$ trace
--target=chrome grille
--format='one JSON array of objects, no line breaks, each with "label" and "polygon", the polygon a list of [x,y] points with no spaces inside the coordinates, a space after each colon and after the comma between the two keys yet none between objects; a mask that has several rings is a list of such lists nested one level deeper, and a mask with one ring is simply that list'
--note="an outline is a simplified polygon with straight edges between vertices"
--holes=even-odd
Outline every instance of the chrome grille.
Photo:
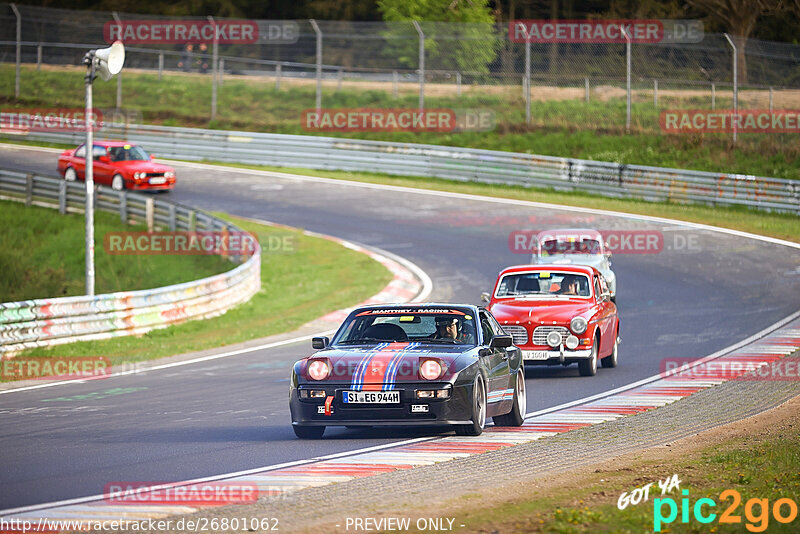
[{"label": "chrome grille", "polygon": [[528,334],[526,329],[524,326],[514,325],[503,325],[502,327],[504,331],[508,334],[512,336],[513,341],[514,345],[522,345],[527,344],[528,338]]},{"label": "chrome grille", "polygon": [[557,326],[538,326],[533,333],[533,345],[547,345],[546,339],[548,334],[553,331],[559,332],[562,337],[562,343],[565,341],[569,334],[567,327]]}]

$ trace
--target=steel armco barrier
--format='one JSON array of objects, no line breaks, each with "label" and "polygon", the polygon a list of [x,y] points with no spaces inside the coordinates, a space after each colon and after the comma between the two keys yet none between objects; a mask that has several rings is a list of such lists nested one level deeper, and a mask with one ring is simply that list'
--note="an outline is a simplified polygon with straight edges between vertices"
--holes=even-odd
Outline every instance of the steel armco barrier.
[{"label": "steel armco barrier", "polygon": [[[486,150],[430,145],[386,142],[315,136],[272,134],[143,125],[107,125],[96,134],[101,138],[120,138],[142,145],[159,156],[194,161],[213,161],[333,170],[357,171],[441,178],[453,180],[552,188],[569,191],[583,191],[611,197],[625,197],[656,201],[700,202],[715,205],[741,205],[764,210],[790,212],[800,215],[800,181],[746,175],[663,168]],[[33,140],[80,145],[85,137],[82,132],[31,132],[20,137]]]},{"label": "steel armco barrier", "polygon": [[[232,270],[199,280],[158,288],[100,295],[30,300],[0,304],[0,357],[30,348],[80,341],[138,334],[189,320],[212,317],[250,299],[261,287],[261,250],[257,247],[255,253]],[[147,223],[149,229],[242,232],[235,225],[205,213],[150,196],[98,187],[96,193],[96,209],[119,214],[123,222]],[[86,184],[29,174],[0,170],[0,199],[23,201],[28,205],[57,207],[61,213],[83,211]],[[241,263],[242,256],[230,256],[232,262]]]}]

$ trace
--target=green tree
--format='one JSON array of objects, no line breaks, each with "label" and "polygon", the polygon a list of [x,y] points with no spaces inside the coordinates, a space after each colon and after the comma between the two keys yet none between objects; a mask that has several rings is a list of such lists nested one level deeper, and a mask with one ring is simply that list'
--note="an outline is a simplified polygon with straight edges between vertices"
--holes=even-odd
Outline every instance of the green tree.
[{"label": "green tree", "polygon": [[425,53],[426,69],[482,73],[488,73],[488,65],[495,60],[502,38],[495,24],[488,0],[378,0],[378,8],[389,28],[383,33],[386,40],[385,54],[396,58],[401,64],[411,68],[418,68],[418,38],[411,21],[418,21],[425,35]]}]

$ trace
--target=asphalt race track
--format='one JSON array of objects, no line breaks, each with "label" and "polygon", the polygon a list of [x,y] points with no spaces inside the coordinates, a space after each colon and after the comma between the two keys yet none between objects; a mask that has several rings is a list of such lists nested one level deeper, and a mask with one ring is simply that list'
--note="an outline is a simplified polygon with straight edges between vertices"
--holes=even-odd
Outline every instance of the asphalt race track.
[{"label": "asphalt race track", "polygon": [[[509,234],[516,230],[538,230],[561,227],[593,227],[601,230],[658,231],[663,237],[663,250],[646,253],[617,253],[612,259],[617,278],[621,325],[620,367],[599,370],[596,377],[580,378],[576,367],[528,368],[528,412],[543,409],[618,387],[658,373],[663,358],[705,356],[743,339],[800,309],[800,250],[714,231],[605,215],[329,181],[177,163],[178,185],[169,196],[175,201],[203,209],[262,219],[324,233],[393,252],[417,264],[431,276],[435,287],[430,300],[478,303],[480,292],[490,290],[499,269],[526,261],[528,256],[510,251]],[[0,510],[103,493],[104,485],[114,481],[176,481],[282,463],[424,436],[431,432],[411,429],[367,430],[330,429],[321,441],[300,441],[291,431],[287,400],[290,363],[312,351],[308,342],[211,361],[147,373],[0,395],[0,445],[4,454],[0,486]],[[0,167],[55,175],[56,153],[20,147],[1,147]]]}]

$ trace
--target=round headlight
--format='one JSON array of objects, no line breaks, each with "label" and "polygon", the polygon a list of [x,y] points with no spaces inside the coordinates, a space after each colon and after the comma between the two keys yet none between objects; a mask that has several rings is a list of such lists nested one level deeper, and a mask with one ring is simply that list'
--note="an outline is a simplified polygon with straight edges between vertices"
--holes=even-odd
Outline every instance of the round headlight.
[{"label": "round headlight", "polygon": [[559,346],[561,342],[562,338],[561,334],[556,331],[551,331],[547,336],[546,340],[548,345],[554,348]]},{"label": "round headlight", "polygon": [[584,333],[586,330],[588,325],[587,320],[580,316],[577,316],[572,319],[570,323],[570,328],[574,333],[579,335]]},{"label": "round headlight", "polygon": [[309,377],[314,380],[323,380],[329,376],[330,372],[330,368],[328,364],[325,360],[321,360],[317,359],[310,362],[308,366],[307,371]]},{"label": "round headlight", "polygon": [[573,335],[571,335],[566,338],[565,344],[568,349],[573,350],[578,346],[579,342],[578,338]]},{"label": "round headlight", "polygon": [[442,367],[440,362],[436,360],[432,359],[428,359],[421,362],[420,367],[420,373],[421,377],[427,380],[434,380],[439,378],[442,372]]}]

